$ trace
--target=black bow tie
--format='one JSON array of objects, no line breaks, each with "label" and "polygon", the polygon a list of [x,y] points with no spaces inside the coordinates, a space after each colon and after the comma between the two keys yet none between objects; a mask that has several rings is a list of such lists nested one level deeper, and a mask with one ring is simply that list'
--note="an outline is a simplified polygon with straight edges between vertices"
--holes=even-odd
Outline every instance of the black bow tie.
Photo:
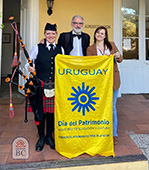
[{"label": "black bow tie", "polygon": [[82,36],[83,35],[81,35],[73,34],[73,37],[78,37],[79,40]]}]

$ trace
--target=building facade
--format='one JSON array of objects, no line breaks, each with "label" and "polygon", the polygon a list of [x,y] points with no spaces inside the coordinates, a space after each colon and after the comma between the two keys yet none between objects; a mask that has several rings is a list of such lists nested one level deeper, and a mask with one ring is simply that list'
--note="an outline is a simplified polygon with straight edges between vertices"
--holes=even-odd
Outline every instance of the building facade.
[{"label": "building facade", "polygon": [[[149,68],[149,23],[149,0],[105,0],[107,1],[97,0],[92,1],[86,0],[77,0],[73,1],[67,0],[54,0],[53,11],[52,15],[49,16],[47,13],[47,0],[13,0],[18,2],[21,7],[14,10],[19,10],[20,19],[20,31],[23,38],[25,42],[27,50],[30,51],[31,47],[42,39],[44,35],[43,36],[44,27],[47,22],[56,23],[58,28],[58,36],[61,32],[70,31],[71,29],[71,22],[72,16],[77,14],[83,16],[85,20],[83,31],[88,33],[91,37],[91,45],[93,42],[93,34],[95,30],[98,26],[103,25],[107,27],[109,35],[109,39],[115,42],[120,51],[123,55],[124,59],[120,65],[119,63],[119,68],[121,76],[121,83],[120,94],[126,94],[149,93],[149,85],[148,87],[149,76],[148,72]],[[2,45],[0,51],[0,61],[1,71],[0,75],[3,77],[11,72],[11,70],[7,69],[9,61],[11,63],[11,59],[13,55],[9,58],[6,59],[5,52],[11,48],[7,44],[2,41],[3,34],[9,33],[12,34],[11,30],[6,27],[0,32],[0,42]],[[3,8],[4,4],[4,0],[1,0],[0,1],[0,11],[2,15],[6,16],[7,11]],[[4,20],[1,16],[0,22],[7,26],[10,21],[6,19]],[[21,58],[21,66],[23,71],[25,72],[24,68],[25,60],[23,56]],[[21,85],[24,82],[21,78],[19,80]],[[5,0],[8,4],[13,2],[9,0]],[[8,61],[3,62],[4,58]],[[13,38],[11,43],[13,47]],[[13,11],[12,9],[11,15],[13,15]]]}]

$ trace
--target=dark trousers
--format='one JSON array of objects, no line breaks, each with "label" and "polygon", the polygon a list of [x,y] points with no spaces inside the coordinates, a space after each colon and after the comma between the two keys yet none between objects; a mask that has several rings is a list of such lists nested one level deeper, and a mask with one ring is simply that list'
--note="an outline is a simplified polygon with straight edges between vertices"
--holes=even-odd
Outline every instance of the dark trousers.
[{"label": "dark trousers", "polygon": [[52,133],[54,132],[54,113],[44,113],[43,119],[40,121],[39,120],[39,125],[37,125],[38,132],[39,138],[41,138],[45,137],[45,123],[46,125],[46,138],[51,137],[52,137]]}]

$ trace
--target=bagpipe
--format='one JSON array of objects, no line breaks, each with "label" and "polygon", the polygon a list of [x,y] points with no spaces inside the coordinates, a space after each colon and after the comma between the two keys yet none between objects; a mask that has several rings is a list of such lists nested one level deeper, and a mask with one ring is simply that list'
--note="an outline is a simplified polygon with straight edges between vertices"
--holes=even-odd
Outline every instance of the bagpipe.
[{"label": "bagpipe", "polygon": [[[21,53],[24,52],[24,54],[30,66],[33,67],[33,64],[26,49],[21,36],[20,35],[18,31],[16,22],[14,21],[14,17],[10,17],[9,19],[11,23],[11,25],[15,33],[15,49],[13,61],[11,67],[13,68],[13,72],[11,76],[12,77],[7,77],[5,80],[5,82],[9,83],[10,91],[10,101],[9,112],[10,118],[13,118],[14,116],[14,110],[12,102],[12,90],[11,86],[12,84],[16,86],[21,90],[24,90],[25,94],[25,99],[26,103],[25,108],[25,118],[24,122],[26,123],[28,122],[27,117],[27,102],[29,99],[32,110],[35,115],[35,121],[39,122],[38,121],[42,120],[43,113],[43,109],[42,107],[38,107],[42,105],[42,99],[40,99],[42,94],[42,89],[40,80],[38,79],[36,74],[36,70],[33,72],[31,72],[29,78],[19,69],[19,62],[21,54],[20,55],[18,58],[17,51],[17,42],[19,42]],[[25,85],[20,85],[14,82],[13,80],[14,76],[17,73],[22,76],[25,81],[26,79],[26,81]]]}]

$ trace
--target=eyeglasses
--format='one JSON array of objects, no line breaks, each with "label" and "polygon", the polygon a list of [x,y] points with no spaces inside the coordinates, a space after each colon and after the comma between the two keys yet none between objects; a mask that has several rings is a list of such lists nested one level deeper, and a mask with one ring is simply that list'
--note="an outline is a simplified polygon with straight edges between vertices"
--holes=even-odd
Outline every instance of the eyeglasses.
[{"label": "eyeglasses", "polygon": [[72,22],[73,24],[78,25],[83,25],[83,23],[81,22]]}]

